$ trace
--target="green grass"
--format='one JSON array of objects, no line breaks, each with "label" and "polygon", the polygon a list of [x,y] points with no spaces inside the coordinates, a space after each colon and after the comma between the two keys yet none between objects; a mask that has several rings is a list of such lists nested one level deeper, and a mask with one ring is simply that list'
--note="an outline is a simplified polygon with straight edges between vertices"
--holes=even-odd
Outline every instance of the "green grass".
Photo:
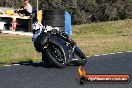
[{"label": "green grass", "polygon": [[[74,37],[74,39],[79,47],[81,48],[86,55],[90,55],[91,56],[97,54],[111,53],[114,52],[112,53],[116,52],[119,52],[132,51],[132,39],[131,41],[132,37],[130,36],[104,36],[98,35],[90,37],[92,36],[81,35],[83,36],[78,35],[75,39]],[[73,37],[75,36],[74,34]]]},{"label": "green grass", "polygon": [[[73,26],[72,35],[71,37],[74,39],[77,44],[82,50],[85,54],[91,56],[97,54],[110,53],[115,52],[119,52],[132,51],[132,20],[130,19],[126,20],[114,21],[95,23],[89,24],[75,25]],[[36,52],[31,40],[31,37],[21,36],[17,35],[1,34],[0,35],[0,65],[2,64],[6,64],[15,63],[23,61],[29,61],[31,60],[36,61],[40,61],[41,59],[41,54]]]},{"label": "green grass", "polygon": [[126,19],[128,20],[111,21],[107,22],[94,23],[90,24],[77,25],[73,26],[73,33],[72,38],[76,41],[78,45],[86,54],[91,56],[92,55],[105,53],[118,52],[123,52],[127,51],[132,50],[132,20],[130,19]]},{"label": "green grass", "polygon": [[35,50],[31,40],[31,37],[27,37],[15,35],[1,34],[0,37],[0,64],[4,64],[7,63],[5,64],[16,63],[22,61],[28,61],[32,60],[35,61],[39,61],[41,57],[41,54],[37,53]]},{"label": "green grass", "polygon": [[120,36],[125,35],[123,36],[128,35],[132,35],[132,20],[130,19],[126,20],[112,21],[107,22],[93,23],[89,24],[77,25],[73,26],[73,34],[84,35],[117,35],[115,36],[119,35],[118,36],[122,35]]}]

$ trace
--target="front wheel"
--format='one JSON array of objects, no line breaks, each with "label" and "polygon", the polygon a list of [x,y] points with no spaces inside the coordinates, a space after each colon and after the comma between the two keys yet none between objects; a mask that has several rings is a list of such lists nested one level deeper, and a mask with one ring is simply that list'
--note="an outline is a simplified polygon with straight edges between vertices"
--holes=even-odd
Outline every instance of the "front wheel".
[{"label": "front wheel", "polygon": [[62,47],[58,44],[54,42],[52,42],[52,44],[51,42],[46,50],[46,53],[49,58],[56,66],[60,68],[64,68],[66,66],[66,62],[65,64],[66,60],[65,53]]},{"label": "front wheel", "polygon": [[43,50],[42,53],[42,61],[47,64],[47,63],[51,63],[51,61],[46,54],[45,50]]}]

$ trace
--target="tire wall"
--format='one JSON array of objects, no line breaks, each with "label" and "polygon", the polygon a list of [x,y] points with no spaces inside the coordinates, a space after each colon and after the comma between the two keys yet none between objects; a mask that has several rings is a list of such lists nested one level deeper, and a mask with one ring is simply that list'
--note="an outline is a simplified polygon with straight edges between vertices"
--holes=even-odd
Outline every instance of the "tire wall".
[{"label": "tire wall", "polygon": [[63,10],[44,10],[43,13],[43,25],[48,26],[46,25],[54,27],[59,27],[60,29],[60,31],[64,31],[66,34],[70,36],[71,32],[71,16],[67,11]]}]

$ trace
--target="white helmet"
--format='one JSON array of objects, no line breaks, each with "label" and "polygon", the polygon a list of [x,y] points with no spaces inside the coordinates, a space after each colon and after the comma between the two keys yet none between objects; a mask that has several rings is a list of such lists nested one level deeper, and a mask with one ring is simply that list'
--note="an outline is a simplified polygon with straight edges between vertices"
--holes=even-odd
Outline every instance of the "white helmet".
[{"label": "white helmet", "polygon": [[35,22],[32,24],[32,28],[33,34],[32,41],[34,42],[37,36],[40,35],[41,31],[42,33],[43,25],[37,22]]},{"label": "white helmet", "polygon": [[43,26],[43,25],[37,22],[34,22],[32,25],[32,30],[42,30]]}]

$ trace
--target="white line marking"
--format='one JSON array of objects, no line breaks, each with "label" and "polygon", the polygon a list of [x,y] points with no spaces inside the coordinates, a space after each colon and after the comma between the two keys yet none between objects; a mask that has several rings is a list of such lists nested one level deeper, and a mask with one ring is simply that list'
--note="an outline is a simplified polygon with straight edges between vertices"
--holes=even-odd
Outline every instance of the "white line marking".
[{"label": "white line marking", "polygon": [[120,54],[125,53],[123,52],[116,52]]},{"label": "white line marking", "polygon": [[10,65],[3,65],[7,67],[12,66]]},{"label": "white line marking", "polygon": [[[117,52],[115,53],[110,53],[106,54],[94,55],[92,55],[96,57],[101,56],[112,55],[117,54],[121,54],[126,52]],[[132,51],[125,51],[131,53],[132,53]],[[92,57],[90,56],[85,56],[88,57]]]},{"label": "white line marking", "polygon": [[109,55],[107,54],[100,54],[104,56]]},{"label": "white line marking", "polygon": [[100,55],[93,55],[96,56],[102,56]]},{"label": "white line marking", "polygon": [[112,55],[117,54],[115,53],[108,53]]},{"label": "white line marking", "polygon": [[87,58],[91,56],[86,56]]}]

